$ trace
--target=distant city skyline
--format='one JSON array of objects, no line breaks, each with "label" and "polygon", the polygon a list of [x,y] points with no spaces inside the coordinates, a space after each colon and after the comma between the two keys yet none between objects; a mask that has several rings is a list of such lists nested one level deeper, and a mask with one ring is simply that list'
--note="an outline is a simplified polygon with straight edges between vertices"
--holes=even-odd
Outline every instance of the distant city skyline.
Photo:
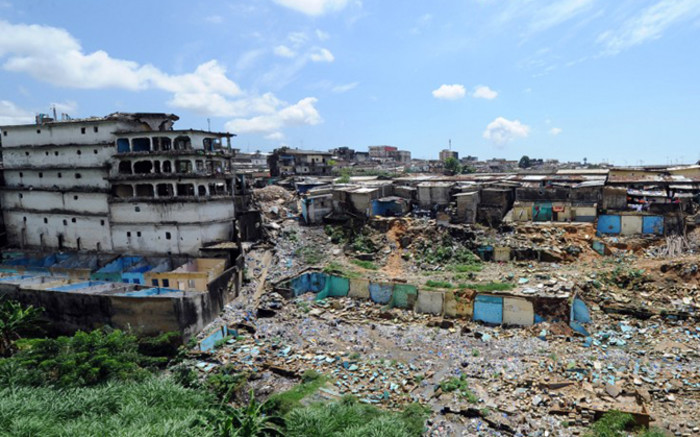
[{"label": "distant city skyline", "polygon": [[700,59],[693,55],[700,40],[700,2],[693,0],[650,0],[607,2],[601,0],[515,1],[475,0],[432,3],[409,1],[400,4],[370,0],[325,0],[175,1],[166,3],[126,1],[80,2],[0,0],[0,125],[32,122],[36,113],[49,113],[51,106],[74,117],[101,116],[114,112],[174,112],[182,118],[178,125],[237,133],[234,145],[243,151],[270,151],[280,146],[325,150],[345,146],[364,151],[371,145],[387,144],[411,151],[414,158],[434,159],[451,143],[458,155],[517,160],[524,155],[537,158],[622,165],[691,164],[700,160]]}]

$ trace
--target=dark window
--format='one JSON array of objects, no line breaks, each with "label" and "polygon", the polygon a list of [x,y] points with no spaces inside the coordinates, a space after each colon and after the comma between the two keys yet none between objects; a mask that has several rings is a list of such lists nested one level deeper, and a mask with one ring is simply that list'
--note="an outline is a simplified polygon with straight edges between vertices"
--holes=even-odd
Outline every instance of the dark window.
[{"label": "dark window", "polygon": [[93,129],[93,130],[96,134],[98,131],[98,126],[94,126]]},{"label": "dark window", "polygon": [[43,220],[46,225],[48,223],[48,219],[46,218],[43,219]]},{"label": "dark window", "polygon": [[80,173],[76,173],[75,176],[76,179],[80,179],[82,177]]},{"label": "dark window", "polygon": [[49,156],[49,152],[47,150],[45,153],[46,156]]},{"label": "dark window", "polygon": [[73,198],[75,199],[73,200],[78,200],[78,196],[76,195],[75,194]]},{"label": "dark window", "polygon": [[81,150],[77,150],[77,155],[81,155],[82,154]]},{"label": "dark window", "polygon": [[137,237],[141,237],[141,231],[137,231]]},{"label": "dark window", "polygon": [[63,225],[66,226],[67,226],[67,221],[65,218],[63,221]]},{"label": "dark window", "polygon": [[131,236],[131,232],[128,231],[126,234],[129,239]]},{"label": "dark window", "polygon": [[62,178],[62,173],[60,172],[57,173],[58,178]]},{"label": "dark window", "polygon": [[98,150],[96,149],[94,149],[94,154],[98,154]]},{"label": "dark window", "polygon": [[21,193],[19,193],[19,198],[22,199],[23,198],[23,194]]},{"label": "dark window", "polygon": [[23,177],[23,173],[21,171],[19,174],[20,177]]},{"label": "dark window", "polygon": [[163,287],[169,287],[169,280],[167,279],[162,279],[162,283]]},{"label": "dark window", "polygon": [[38,172],[40,173],[38,174],[40,178],[43,178],[43,173],[42,172]]},{"label": "dark window", "polygon": [[8,132],[7,131],[3,131],[3,135],[6,136],[8,135]]},{"label": "dark window", "polygon": [[71,221],[72,223],[76,223],[77,219],[76,221],[76,218],[72,218]]},{"label": "dark window", "polygon": [[105,224],[105,220],[101,220],[100,222],[103,227]]},{"label": "dark window", "polygon": [[29,152],[28,151],[24,153],[26,154],[24,155],[29,156]]},{"label": "dark window", "polygon": [[55,156],[58,156],[59,154],[58,150],[57,152],[56,150],[54,153]]},{"label": "dark window", "polygon": [[135,212],[139,212],[141,211],[139,206],[136,206],[135,208]]},{"label": "dark window", "polygon": [[86,133],[86,129],[85,127],[81,127],[81,134],[85,134]]},{"label": "dark window", "polygon": [[152,285],[157,287],[159,285],[158,283],[158,279],[152,279]]},{"label": "dark window", "polygon": [[26,222],[27,220],[26,215],[24,218],[23,216],[23,221]]},{"label": "dark window", "polygon": [[171,238],[171,234],[170,232],[166,232],[165,235],[166,239],[170,240]]}]

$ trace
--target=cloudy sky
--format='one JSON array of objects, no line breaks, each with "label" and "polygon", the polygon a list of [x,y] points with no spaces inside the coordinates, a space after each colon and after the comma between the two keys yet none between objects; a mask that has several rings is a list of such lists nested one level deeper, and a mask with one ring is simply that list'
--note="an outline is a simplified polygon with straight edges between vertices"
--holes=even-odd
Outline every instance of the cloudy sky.
[{"label": "cloudy sky", "polygon": [[451,140],[453,149],[482,158],[531,156],[572,160],[607,161],[622,165],[693,162],[700,158],[700,0],[450,0],[390,2],[383,0],[112,1],[0,0],[0,124],[31,122],[35,113],[48,112],[51,105],[75,118],[121,112],[173,112],[181,116],[180,128],[206,128],[208,118],[213,129],[238,133],[235,143],[243,150],[270,150],[279,146],[326,149],[343,145],[365,151],[368,145],[387,144],[410,150],[415,157],[435,157]]}]

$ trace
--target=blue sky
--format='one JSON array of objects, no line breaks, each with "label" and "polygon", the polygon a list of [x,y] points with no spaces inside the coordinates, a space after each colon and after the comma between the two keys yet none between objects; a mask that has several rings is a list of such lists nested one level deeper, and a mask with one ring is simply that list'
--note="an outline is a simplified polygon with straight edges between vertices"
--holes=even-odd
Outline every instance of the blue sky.
[{"label": "blue sky", "polygon": [[31,121],[35,113],[48,112],[51,105],[75,117],[134,111],[173,112],[181,116],[180,128],[206,128],[209,117],[212,129],[236,132],[235,145],[243,150],[269,150],[281,146],[326,149],[345,145],[364,151],[370,145],[387,144],[410,150],[415,157],[435,158],[451,139],[453,150],[483,158],[528,156],[569,160],[608,161],[619,165],[688,163],[700,160],[700,0],[558,0],[449,0],[391,2],[378,0],[118,1],[66,1],[0,0],[0,124]]}]

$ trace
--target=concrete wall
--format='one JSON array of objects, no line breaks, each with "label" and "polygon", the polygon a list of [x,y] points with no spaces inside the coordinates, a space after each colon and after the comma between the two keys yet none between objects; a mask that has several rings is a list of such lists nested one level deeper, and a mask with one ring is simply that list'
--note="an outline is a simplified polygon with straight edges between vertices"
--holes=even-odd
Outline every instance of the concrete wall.
[{"label": "concrete wall", "polygon": [[78,249],[78,244],[81,250],[96,250],[109,251],[113,249],[107,216],[79,215],[37,213],[22,211],[6,211],[4,213],[5,225],[7,229],[8,240],[11,245],[18,247],[59,248],[59,236],[62,236],[62,243],[64,248]]},{"label": "concrete wall", "polygon": [[[28,146],[68,144],[87,144],[112,143],[114,131],[132,129],[140,127],[140,123],[128,123],[120,121],[101,121],[98,125],[90,122],[80,123],[67,123],[36,125],[8,126],[3,127],[2,149],[20,146]],[[86,133],[82,132],[83,127]],[[94,131],[97,126],[97,132]]]},{"label": "concrete wall", "polygon": [[[376,283],[361,279],[349,280],[320,272],[308,272],[276,284],[276,289],[285,295],[295,297],[308,292],[316,294],[316,300],[336,296],[349,296],[355,298],[368,299],[380,305],[409,309],[417,312],[452,317],[469,318],[491,324],[503,324],[519,326],[529,326],[542,320],[552,320],[573,321],[574,314],[567,298],[556,297],[520,296],[508,294],[480,293],[473,290],[419,290],[416,286],[402,283]],[[577,312],[587,311],[585,304],[579,298]]]},{"label": "concrete wall", "polygon": [[201,224],[197,223],[191,224],[125,224],[113,223],[110,230],[113,251],[134,252],[145,254],[187,254],[193,256],[197,255],[200,249],[204,244],[219,241],[229,241],[232,237],[233,221],[227,222]]},{"label": "concrete wall", "polygon": [[6,169],[21,166],[80,166],[84,167],[91,166],[100,166],[105,164],[111,157],[114,152],[114,143],[103,144],[65,145],[58,146],[36,148],[24,147],[14,149],[3,147],[3,163]]},{"label": "concrete wall", "polygon": [[107,170],[98,168],[75,168],[71,169],[5,169],[3,173],[5,180],[7,186],[21,186],[37,188],[59,188],[68,190],[73,189],[77,186],[104,189],[109,189],[109,184],[107,177]]},{"label": "concrete wall", "polygon": [[86,213],[107,215],[109,212],[108,195],[104,193],[92,193],[86,192],[26,190],[8,190],[0,192],[0,199],[3,208],[10,209],[26,209],[40,211],[63,210],[74,211],[80,213]]},{"label": "concrete wall", "polygon": [[180,223],[184,224],[191,223],[205,223],[211,221],[234,220],[234,207],[232,199],[212,200],[205,202],[195,202],[176,201],[159,203],[141,202],[112,202],[110,206],[113,224],[144,223]]},{"label": "concrete wall", "polygon": [[52,332],[59,334],[71,334],[78,330],[87,330],[110,326],[121,329],[130,329],[149,335],[172,331],[180,331],[185,339],[197,334],[210,322],[216,318],[226,304],[234,298],[240,289],[241,279],[239,261],[235,266],[224,271],[210,282],[204,292],[177,292],[145,297],[124,296],[108,290],[95,294],[88,290],[64,291],[54,291],[45,289],[51,286],[60,286],[62,281],[49,278],[40,284],[23,286],[7,283],[0,283],[0,293],[23,304],[44,308],[43,316],[51,325]]}]

